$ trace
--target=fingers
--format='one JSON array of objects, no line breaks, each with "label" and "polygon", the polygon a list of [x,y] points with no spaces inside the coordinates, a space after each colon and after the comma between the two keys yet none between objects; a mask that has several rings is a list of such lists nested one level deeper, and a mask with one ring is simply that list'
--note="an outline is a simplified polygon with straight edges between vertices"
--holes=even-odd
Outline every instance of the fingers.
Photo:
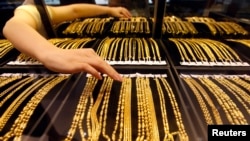
[{"label": "fingers", "polygon": [[116,17],[123,18],[129,18],[133,15],[125,8],[123,7],[113,7],[112,10],[113,15],[112,13],[112,15]]},{"label": "fingers", "polygon": [[[118,81],[122,81],[122,78],[120,74],[111,66],[99,56],[95,53],[93,49],[84,49],[83,51],[82,49],[82,54],[78,57],[81,57],[81,61],[82,59],[83,61],[82,69],[87,72],[91,74],[97,78],[99,79],[103,79],[102,78],[100,74],[100,73],[104,73],[111,77],[113,79]],[[79,50],[78,54],[80,52]]]},{"label": "fingers", "polygon": [[102,61],[98,63],[100,65],[94,67],[96,68],[101,72],[106,74],[115,80],[120,81],[122,81],[122,78],[120,74],[111,66],[106,62],[104,61]]},{"label": "fingers", "polygon": [[126,8],[122,8],[121,12],[124,17],[126,18],[130,18],[132,15]]}]

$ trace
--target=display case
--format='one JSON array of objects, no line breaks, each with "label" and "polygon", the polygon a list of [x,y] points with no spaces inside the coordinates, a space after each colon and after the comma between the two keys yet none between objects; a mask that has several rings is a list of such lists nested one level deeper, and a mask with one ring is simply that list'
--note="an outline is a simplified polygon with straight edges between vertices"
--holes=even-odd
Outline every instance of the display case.
[{"label": "display case", "polygon": [[[250,97],[250,60],[249,56],[250,50],[249,26],[236,20],[231,15],[223,16],[213,16],[211,8],[208,16],[204,16],[205,9],[211,6],[211,1],[201,0],[155,0],[153,1],[143,1],[144,4],[140,5],[140,1],[126,2],[113,4],[95,1],[96,4],[115,6],[129,6],[133,16],[129,18],[115,18],[107,16],[83,18],[67,21],[52,27],[46,31],[56,33],[47,40],[59,48],[68,49],[93,48],[97,54],[118,71],[123,77],[123,82],[118,82],[103,74],[103,80],[98,80],[85,72],[74,74],[65,74],[57,73],[47,69],[39,61],[16,50],[9,41],[4,38],[0,40],[0,89],[1,108],[0,140],[51,140],[55,141],[68,140],[96,140],[100,141],[113,140],[143,140],[162,141],[166,140],[177,141],[208,141],[208,125],[250,125],[249,101]],[[41,9],[40,13],[46,18],[46,9]],[[44,8],[44,1],[37,0],[43,3],[36,3]],[[186,4],[194,2],[197,6]],[[47,23],[51,22],[43,18]],[[213,15],[221,15],[217,13]]]}]

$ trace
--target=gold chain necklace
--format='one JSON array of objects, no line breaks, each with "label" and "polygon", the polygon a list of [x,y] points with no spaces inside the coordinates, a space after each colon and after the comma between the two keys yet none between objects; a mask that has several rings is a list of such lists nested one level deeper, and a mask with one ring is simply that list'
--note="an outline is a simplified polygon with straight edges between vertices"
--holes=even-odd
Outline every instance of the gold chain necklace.
[{"label": "gold chain necklace", "polygon": [[189,138],[185,130],[185,129],[182,119],[180,110],[174,94],[170,86],[169,85],[169,84],[165,78],[161,77],[160,79],[162,84],[166,87],[163,88],[165,88],[170,99],[171,105],[173,106],[173,110],[176,120],[177,125],[179,130],[178,130],[177,134],[181,135],[180,136],[180,140],[183,141],[188,141],[189,139]]},{"label": "gold chain necklace", "polygon": [[[9,132],[4,135],[3,140],[7,140],[12,137],[15,137],[14,140],[21,140],[21,139],[23,132],[23,131],[26,127],[30,117],[33,113],[35,109],[42,99],[52,88],[63,80],[69,77],[65,76],[59,76],[55,78],[53,77],[55,76],[50,76],[50,77],[44,79],[40,79],[40,80],[44,81],[39,83],[46,84],[42,87],[42,88],[38,90],[34,96],[32,97],[23,109],[16,120],[15,119],[15,123],[12,126]],[[38,79],[37,83],[39,81]],[[40,86],[39,84],[37,85]]]},{"label": "gold chain necklace", "polygon": [[[204,88],[198,83],[197,82],[195,79],[190,76],[187,76],[183,77],[183,79],[188,85],[192,90],[197,99],[200,106],[203,112],[205,119],[205,120],[207,124],[221,124],[223,123],[219,113],[211,98]],[[206,102],[203,100],[206,100],[208,104],[208,105],[212,110],[213,114],[210,114],[207,106],[206,107]],[[213,121],[212,116],[214,116],[215,122]]]}]

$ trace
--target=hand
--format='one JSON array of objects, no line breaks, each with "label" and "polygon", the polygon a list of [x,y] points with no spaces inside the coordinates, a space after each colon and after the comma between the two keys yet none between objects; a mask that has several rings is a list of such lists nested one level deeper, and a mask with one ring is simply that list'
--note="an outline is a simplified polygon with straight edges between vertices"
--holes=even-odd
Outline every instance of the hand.
[{"label": "hand", "polygon": [[110,15],[114,17],[123,18],[130,18],[131,16],[131,14],[126,8],[122,7],[110,7]]},{"label": "hand", "polygon": [[44,66],[51,70],[56,72],[67,73],[76,73],[81,72],[83,71],[91,74],[98,79],[102,79],[101,73],[105,73],[106,74],[115,80],[120,81],[122,81],[122,78],[118,72],[100,57],[96,54],[94,50],[90,48],[80,49],[72,49],[68,50],[56,48],[47,52],[43,55],[42,59],[40,59]]}]

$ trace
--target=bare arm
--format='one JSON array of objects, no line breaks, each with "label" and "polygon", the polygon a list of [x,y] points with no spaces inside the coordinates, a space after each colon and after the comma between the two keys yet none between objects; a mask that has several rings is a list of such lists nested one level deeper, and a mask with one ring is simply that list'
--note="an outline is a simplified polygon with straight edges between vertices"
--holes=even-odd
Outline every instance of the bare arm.
[{"label": "bare arm", "polygon": [[97,55],[93,49],[75,49],[69,50],[59,49],[49,42],[42,36],[36,31],[37,27],[37,24],[33,18],[28,14],[24,12],[18,12],[7,22],[3,29],[3,32],[5,36],[14,46],[16,48],[20,51],[35,58],[42,63],[44,66],[53,71],[63,73],[76,73],[84,71],[89,73],[96,77],[96,78],[101,79],[100,73],[104,73],[108,75],[115,80],[122,81],[122,79],[118,72]]},{"label": "bare arm", "polygon": [[51,8],[53,15],[53,22],[55,23],[59,23],[63,21],[72,20],[77,18],[86,17],[93,17],[106,14],[115,17],[124,17],[128,18],[131,17],[131,13],[125,8],[121,7],[111,7],[98,5],[92,4],[72,4],[70,5],[54,7],[51,7]]},{"label": "bare arm", "polygon": [[53,45],[51,44],[42,36],[36,31],[37,27],[37,24],[31,16],[24,12],[18,12],[20,13],[15,13],[14,17],[13,17],[9,20],[8,20],[3,29],[3,33],[4,35],[14,46],[16,48],[20,51],[35,58],[39,60],[40,58],[39,56],[41,52],[52,49]]}]

